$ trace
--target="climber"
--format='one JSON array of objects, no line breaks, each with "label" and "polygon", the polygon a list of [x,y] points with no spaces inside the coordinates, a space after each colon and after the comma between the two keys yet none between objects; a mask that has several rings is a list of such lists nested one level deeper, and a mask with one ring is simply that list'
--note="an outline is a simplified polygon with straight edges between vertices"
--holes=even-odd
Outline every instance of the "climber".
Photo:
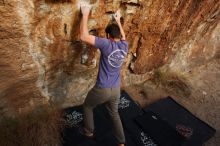
[{"label": "climber", "polygon": [[124,146],[125,142],[125,138],[121,120],[119,116],[118,110],[118,106],[120,99],[120,74],[121,66],[127,54],[128,50],[128,44],[125,40],[125,34],[120,21],[121,15],[119,10],[114,14],[114,18],[117,22],[108,25],[105,30],[107,38],[102,38],[95,36],[89,34],[87,25],[89,14],[92,6],[86,5],[81,6],[82,19],[80,25],[80,39],[86,43],[94,46],[100,50],[101,54],[98,74],[95,86],[88,92],[87,96],[83,105],[85,117],[84,115],[84,125],[81,130],[81,134],[88,137],[92,138],[94,133],[94,129],[93,110],[96,106],[100,104],[104,104],[108,111],[112,119],[114,128],[113,129],[114,134],[120,146]]}]

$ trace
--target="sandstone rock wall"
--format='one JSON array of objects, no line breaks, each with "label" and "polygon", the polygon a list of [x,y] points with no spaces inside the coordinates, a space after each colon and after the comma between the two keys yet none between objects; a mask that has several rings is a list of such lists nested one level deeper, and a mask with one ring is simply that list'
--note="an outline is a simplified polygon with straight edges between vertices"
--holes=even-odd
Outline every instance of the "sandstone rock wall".
[{"label": "sandstone rock wall", "polygon": [[[79,41],[79,25],[80,21],[79,4],[80,0],[2,0],[0,3],[0,56],[1,54],[0,63],[1,68],[0,73],[0,105],[2,112],[6,112],[14,113],[27,111],[30,107],[50,101],[54,101],[65,106],[82,103],[87,92],[94,84],[97,72],[97,67],[99,60],[99,51],[96,49]],[[105,26],[111,21],[112,15],[117,9],[121,9],[123,17],[123,24],[129,44],[129,54],[123,67],[122,76],[122,85],[126,86],[141,83],[150,78],[154,70],[164,65],[171,70],[179,72],[189,72],[194,68],[202,65],[211,60],[219,58],[219,19],[219,8],[220,2],[217,0],[173,0],[169,1],[155,0],[91,0],[90,2],[93,6],[89,22],[89,29],[92,34],[105,37],[104,30]]]}]

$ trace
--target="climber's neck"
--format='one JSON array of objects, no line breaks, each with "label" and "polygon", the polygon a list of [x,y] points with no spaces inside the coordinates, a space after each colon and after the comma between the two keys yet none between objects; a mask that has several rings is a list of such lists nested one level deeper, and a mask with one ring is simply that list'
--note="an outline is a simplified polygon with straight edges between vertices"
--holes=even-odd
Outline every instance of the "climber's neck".
[{"label": "climber's neck", "polygon": [[116,41],[117,42],[121,40],[117,38],[116,38],[108,38],[112,41]]},{"label": "climber's neck", "polygon": [[113,40],[117,42],[118,41],[120,41],[120,39],[116,38]]}]

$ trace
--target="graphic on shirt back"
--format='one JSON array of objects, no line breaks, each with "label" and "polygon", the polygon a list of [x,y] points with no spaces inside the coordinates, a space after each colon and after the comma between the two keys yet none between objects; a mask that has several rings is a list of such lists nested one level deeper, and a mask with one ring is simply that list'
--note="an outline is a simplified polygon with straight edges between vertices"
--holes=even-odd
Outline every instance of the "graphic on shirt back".
[{"label": "graphic on shirt back", "polygon": [[127,53],[125,51],[117,49],[118,50],[113,51],[108,57],[108,61],[111,66],[117,68],[119,68],[122,64]]}]

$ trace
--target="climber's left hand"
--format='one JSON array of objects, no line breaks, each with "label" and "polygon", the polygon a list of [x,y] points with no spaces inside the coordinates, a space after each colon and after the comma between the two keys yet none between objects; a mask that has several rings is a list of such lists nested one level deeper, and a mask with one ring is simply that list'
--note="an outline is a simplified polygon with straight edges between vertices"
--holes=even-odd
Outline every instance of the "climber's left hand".
[{"label": "climber's left hand", "polygon": [[117,10],[115,14],[113,15],[116,21],[116,22],[120,23],[120,21],[121,15],[120,10]]}]

